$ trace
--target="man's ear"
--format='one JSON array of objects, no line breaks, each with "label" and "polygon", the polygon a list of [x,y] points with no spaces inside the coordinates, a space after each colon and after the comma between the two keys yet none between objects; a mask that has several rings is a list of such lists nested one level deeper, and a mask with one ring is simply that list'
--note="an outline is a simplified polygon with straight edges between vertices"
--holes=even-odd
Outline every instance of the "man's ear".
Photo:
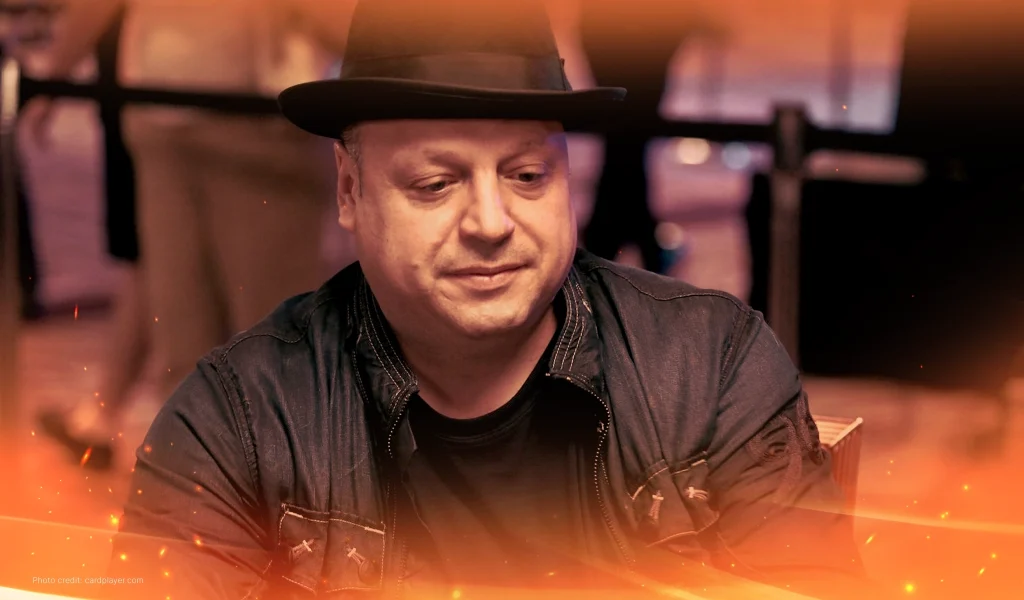
[{"label": "man's ear", "polygon": [[338,222],[342,228],[351,231],[355,229],[355,202],[359,190],[358,169],[354,159],[340,141],[335,142],[334,146],[338,176],[337,201],[339,212]]}]

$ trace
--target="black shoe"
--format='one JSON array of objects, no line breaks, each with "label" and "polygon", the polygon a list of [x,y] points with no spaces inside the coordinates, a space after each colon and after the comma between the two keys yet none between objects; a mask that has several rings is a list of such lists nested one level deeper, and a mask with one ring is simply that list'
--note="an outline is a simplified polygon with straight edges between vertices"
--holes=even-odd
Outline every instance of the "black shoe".
[{"label": "black shoe", "polygon": [[99,471],[106,471],[112,469],[114,456],[114,448],[110,442],[88,440],[71,434],[66,422],[66,415],[62,412],[51,409],[39,413],[38,420],[43,432],[53,439],[73,456],[74,460],[86,468]]}]

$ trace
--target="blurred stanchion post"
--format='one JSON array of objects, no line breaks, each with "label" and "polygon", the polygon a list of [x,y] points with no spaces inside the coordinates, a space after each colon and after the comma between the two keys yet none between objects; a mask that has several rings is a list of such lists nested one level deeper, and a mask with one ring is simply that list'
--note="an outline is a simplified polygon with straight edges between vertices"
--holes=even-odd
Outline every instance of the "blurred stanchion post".
[{"label": "blurred stanchion post", "polygon": [[20,283],[18,273],[18,237],[17,200],[16,122],[19,98],[19,65],[12,57],[0,57],[0,187],[0,266],[0,431],[11,432],[15,426],[19,412],[17,365],[18,331],[20,316]]},{"label": "blurred stanchion post", "polygon": [[806,152],[807,118],[803,106],[781,105],[775,111],[774,132],[774,164],[771,177],[771,208],[768,301],[768,321],[795,364],[800,367],[799,345],[800,239],[801,199]]}]

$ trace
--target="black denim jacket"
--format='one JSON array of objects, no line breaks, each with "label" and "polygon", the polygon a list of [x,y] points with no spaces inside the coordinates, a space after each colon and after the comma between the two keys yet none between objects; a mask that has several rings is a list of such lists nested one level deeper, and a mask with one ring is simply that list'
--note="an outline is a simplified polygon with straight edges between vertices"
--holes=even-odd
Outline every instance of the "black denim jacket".
[{"label": "black denim jacket", "polygon": [[[209,599],[410,596],[406,575],[417,568],[399,519],[401,472],[416,446],[403,410],[417,383],[356,264],[344,270],[316,292],[291,299],[261,323],[205,357],[159,413],[138,453],[130,496],[113,543],[112,576],[142,577],[144,584],[115,586],[125,597]],[[580,391],[597,417],[597,455],[588,475],[605,528],[593,532],[595,543],[617,548],[611,568],[645,584],[656,579],[729,597],[772,597],[772,588],[737,588],[742,581],[759,580],[824,596],[863,597],[865,584],[849,517],[845,515],[795,367],[760,315],[729,295],[604,261],[580,250],[562,291],[564,316],[547,374]]]}]

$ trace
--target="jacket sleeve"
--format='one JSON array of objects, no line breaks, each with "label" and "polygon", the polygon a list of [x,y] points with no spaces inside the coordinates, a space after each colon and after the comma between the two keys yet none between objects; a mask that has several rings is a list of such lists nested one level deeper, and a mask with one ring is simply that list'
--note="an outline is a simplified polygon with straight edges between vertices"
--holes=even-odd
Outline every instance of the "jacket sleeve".
[{"label": "jacket sleeve", "polygon": [[829,453],[822,447],[798,373],[784,348],[757,312],[748,310],[740,315],[727,351],[720,383],[718,418],[708,460],[711,469],[708,482],[719,518],[713,541],[716,564],[731,572],[817,598],[853,598],[880,597],[882,590],[866,577],[854,538],[852,515],[844,514],[844,501],[838,485],[833,480]]},{"label": "jacket sleeve", "polygon": [[123,585],[103,587],[115,597],[144,600],[169,597],[202,600],[250,598],[259,592],[270,561],[268,527],[259,517],[252,446],[242,408],[215,364],[205,360],[181,385],[158,414],[139,449],[125,509],[115,536],[108,577],[123,578]]}]

